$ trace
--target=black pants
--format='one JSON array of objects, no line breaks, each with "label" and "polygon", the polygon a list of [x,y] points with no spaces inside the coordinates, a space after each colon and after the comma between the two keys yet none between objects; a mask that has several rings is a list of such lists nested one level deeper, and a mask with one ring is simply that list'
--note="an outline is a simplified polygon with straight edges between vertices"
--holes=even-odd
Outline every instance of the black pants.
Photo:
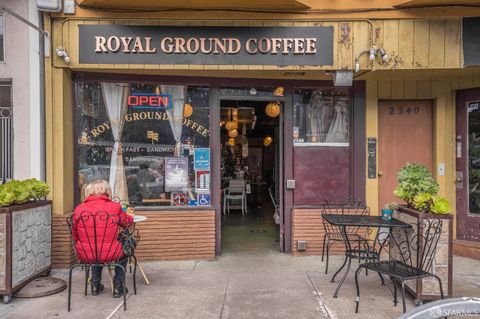
[{"label": "black pants", "polygon": [[[92,272],[92,285],[98,285],[101,283],[103,266],[92,266],[91,270]],[[115,287],[121,287],[123,284],[124,272],[122,268],[117,266],[115,268],[114,283]],[[123,261],[118,263],[118,264],[123,266],[126,270],[128,260],[126,257]]]}]

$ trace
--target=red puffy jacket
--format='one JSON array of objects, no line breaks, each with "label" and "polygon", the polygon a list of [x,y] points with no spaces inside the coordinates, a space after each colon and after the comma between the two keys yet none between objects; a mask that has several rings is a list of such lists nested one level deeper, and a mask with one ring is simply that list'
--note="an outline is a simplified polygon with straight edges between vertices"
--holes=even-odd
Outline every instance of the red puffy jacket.
[{"label": "red puffy jacket", "polygon": [[76,208],[72,216],[72,235],[75,242],[75,250],[77,259],[86,263],[104,263],[118,260],[124,255],[121,243],[118,239],[119,232],[122,230],[117,225],[124,228],[133,223],[133,218],[123,212],[120,204],[111,201],[110,197],[103,195],[98,196],[88,196],[85,201]]}]

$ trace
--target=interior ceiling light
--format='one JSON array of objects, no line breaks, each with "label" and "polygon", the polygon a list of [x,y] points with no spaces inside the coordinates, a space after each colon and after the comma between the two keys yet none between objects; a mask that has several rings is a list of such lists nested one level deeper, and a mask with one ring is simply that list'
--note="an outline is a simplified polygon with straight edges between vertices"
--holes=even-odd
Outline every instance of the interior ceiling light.
[{"label": "interior ceiling light", "polygon": [[272,137],[268,136],[265,137],[263,142],[264,146],[268,147],[273,141]]},{"label": "interior ceiling light", "polygon": [[235,139],[233,138],[229,138],[228,141],[228,145],[233,146],[235,145]]},{"label": "interior ceiling light", "polygon": [[280,104],[277,102],[272,102],[266,105],[265,111],[268,116],[273,118],[277,117],[280,113]]},{"label": "interior ceiling light", "polygon": [[236,130],[238,127],[238,123],[233,121],[228,121],[225,125],[226,129],[230,131],[231,130]]},{"label": "interior ceiling light", "polygon": [[234,138],[238,135],[238,131],[237,129],[233,129],[233,130],[228,131],[228,135],[230,138]]},{"label": "interior ceiling light", "polygon": [[193,113],[193,108],[191,104],[187,103],[184,106],[184,117],[186,118],[190,117]]}]

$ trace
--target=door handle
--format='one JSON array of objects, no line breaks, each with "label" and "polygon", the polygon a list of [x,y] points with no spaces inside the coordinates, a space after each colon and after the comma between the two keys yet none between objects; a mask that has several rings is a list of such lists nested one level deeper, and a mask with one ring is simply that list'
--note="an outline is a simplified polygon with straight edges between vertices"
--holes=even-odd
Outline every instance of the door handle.
[{"label": "door handle", "polygon": [[383,171],[379,170],[377,175],[379,176],[377,177],[382,177],[383,175]]}]

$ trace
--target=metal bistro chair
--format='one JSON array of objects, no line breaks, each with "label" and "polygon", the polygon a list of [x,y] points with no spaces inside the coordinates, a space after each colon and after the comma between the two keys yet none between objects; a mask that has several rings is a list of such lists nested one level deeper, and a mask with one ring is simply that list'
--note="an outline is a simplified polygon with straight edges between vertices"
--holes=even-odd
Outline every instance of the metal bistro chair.
[{"label": "metal bistro chair", "polygon": [[[326,200],[321,204],[321,214],[338,214],[363,215],[365,216],[370,215],[370,209],[365,202],[359,200],[355,201],[351,195],[345,195],[343,198]],[[326,265],[325,274],[328,274],[329,258],[329,252],[331,247],[335,244],[339,243],[343,245],[345,244],[342,234],[339,228],[329,223],[324,219],[322,218],[324,229],[324,238],[322,248],[322,262],[324,261],[325,251],[326,253]],[[358,234],[361,227],[351,226],[346,228],[346,232],[350,243],[356,243],[357,249],[351,252],[351,257],[359,259],[370,259],[371,256],[367,254],[362,254],[364,258],[360,255],[361,251],[368,252],[368,240]],[[332,279],[334,283],[335,278],[344,266],[342,266],[335,274]]]},{"label": "metal bistro chair", "polygon": [[[125,259],[133,261],[134,268],[133,273],[133,280],[134,294],[136,294],[136,275],[137,263],[134,251],[139,239],[138,232],[139,231],[130,226],[123,227],[120,216],[110,214],[104,211],[95,212],[95,213],[84,211],[79,214],[75,214],[67,218],[67,222],[71,235],[77,263],[70,267],[69,275],[68,294],[68,311],[70,311],[71,303],[72,274],[74,269],[80,267],[85,269],[85,290],[84,294],[87,295],[90,270],[92,266],[103,266],[110,270],[112,266],[114,269],[119,268],[124,272],[123,281],[123,302],[124,310],[126,310],[126,269],[121,264]],[[117,239],[110,242],[105,241],[107,231],[109,237]],[[86,239],[80,240],[80,231]]]},{"label": "metal bistro chair", "polygon": [[442,229],[442,221],[439,219],[426,219],[420,224],[412,224],[410,228],[404,229],[395,229],[390,232],[380,232],[376,237],[374,245],[378,251],[380,256],[385,252],[384,256],[388,254],[388,259],[364,263],[359,266],[355,274],[355,280],[357,295],[355,312],[358,313],[360,294],[358,280],[359,275],[362,269],[370,270],[376,272],[382,276],[389,276],[393,283],[393,290],[387,282],[387,286],[392,293],[394,298],[394,305],[397,306],[397,290],[396,283],[400,283],[402,296],[403,312],[406,313],[405,296],[405,282],[409,280],[433,277],[437,279],[442,300],[444,296],[441,280],[437,275],[431,273],[431,269],[435,256]]}]

